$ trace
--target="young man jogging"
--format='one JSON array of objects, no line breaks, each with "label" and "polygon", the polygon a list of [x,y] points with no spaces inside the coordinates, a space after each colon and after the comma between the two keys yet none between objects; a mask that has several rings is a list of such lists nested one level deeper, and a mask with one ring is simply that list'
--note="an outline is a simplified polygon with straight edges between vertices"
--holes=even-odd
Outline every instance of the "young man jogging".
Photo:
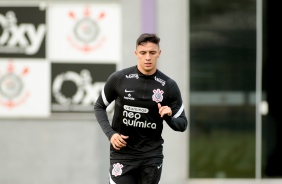
[{"label": "young man jogging", "polygon": [[[185,131],[188,123],[185,115],[184,108],[179,88],[175,81],[157,69],[157,62],[161,52],[159,45],[160,39],[157,35],[144,33],[140,35],[136,42],[136,49],[135,54],[137,58],[137,65],[113,73],[108,79],[101,94],[94,105],[94,109],[95,115],[102,129],[108,138],[111,144],[110,151],[110,161],[109,180],[110,184],[158,184],[161,176],[163,159],[163,140],[162,136],[163,124],[163,119],[174,131]],[[109,122],[106,110],[107,106],[113,101],[115,101],[115,110],[112,122]]]}]

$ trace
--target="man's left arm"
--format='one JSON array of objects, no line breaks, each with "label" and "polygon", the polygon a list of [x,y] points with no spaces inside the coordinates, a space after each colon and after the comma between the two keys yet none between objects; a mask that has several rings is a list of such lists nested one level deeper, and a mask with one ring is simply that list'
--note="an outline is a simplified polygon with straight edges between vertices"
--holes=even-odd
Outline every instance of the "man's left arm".
[{"label": "man's left arm", "polygon": [[175,81],[170,81],[169,85],[170,95],[170,102],[168,106],[159,106],[159,112],[160,114],[171,128],[176,131],[180,131],[182,132],[186,130],[188,125],[188,121],[186,116],[185,114],[184,107],[180,91],[178,86]]},{"label": "man's left arm", "polygon": [[170,116],[166,115],[165,114],[164,119],[171,128],[176,131],[180,131],[182,132],[186,130],[187,129],[188,121],[185,115],[184,108],[181,113],[178,116],[177,112],[174,116]]}]

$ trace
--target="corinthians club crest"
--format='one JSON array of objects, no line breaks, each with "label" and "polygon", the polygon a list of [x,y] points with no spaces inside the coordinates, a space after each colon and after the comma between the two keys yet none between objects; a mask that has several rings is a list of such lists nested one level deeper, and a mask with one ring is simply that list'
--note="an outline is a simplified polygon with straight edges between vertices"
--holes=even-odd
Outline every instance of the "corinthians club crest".
[{"label": "corinthians club crest", "polygon": [[0,72],[0,106],[5,106],[9,108],[12,108],[20,105],[25,102],[29,94],[25,89],[23,79],[24,76],[28,75],[29,71],[29,69],[25,67],[26,68],[23,68],[21,73],[19,73],[19,74],[14,71],[15,69],[14,65],[10,62],[7,67],[7,69],[6,73],[2,73],[1,69]]},{"label": "corinthians club crest", "polygon": [[152,96],[152,100],[158,103],[158,102],[162,102],[163,98],[163,95],[164,91],[159,89],[156,90],[155,88],[153,91],[154,94]]},{"label": "corinthians club crest", "polygon": [[119,163],[115,163],[117,164],[113,164],[112,175],[114,175],[116,177],[121,175],[122,173],[122,171],[123,165]]},{"label": "corinthians club crest", "polygon": [[95,50],[99,48],[103,45],[105,38],[105,37],[101,35],[101,32],[99,24],[100,21],[103,21],[105,14],[104,12],[99,12],[95,17],[91,17],[91,13],[88,6],[84,10],[82,19],[80,18],[72,11],[69,12],[69,18],[76,22],[75,23],[73,29],[72,34],[68,36],[68,40],[72,47],[81,51],[86,52],[90,52]]}]

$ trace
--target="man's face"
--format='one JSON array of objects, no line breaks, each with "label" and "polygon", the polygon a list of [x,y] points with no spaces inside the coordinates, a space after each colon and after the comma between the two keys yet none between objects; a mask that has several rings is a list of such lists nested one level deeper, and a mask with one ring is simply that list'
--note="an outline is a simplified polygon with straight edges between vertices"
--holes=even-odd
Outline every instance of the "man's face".
[{"label": "man's face", "polygon": [[136,49],[135,54],[138,60],[138,62],[137,66],[140,72],[147,75],[151,75],[154,74],[157,68],[157,61],[161,53],[161,51],[157,45],[151,42],[147,42],[142,45],[138,45]]}]

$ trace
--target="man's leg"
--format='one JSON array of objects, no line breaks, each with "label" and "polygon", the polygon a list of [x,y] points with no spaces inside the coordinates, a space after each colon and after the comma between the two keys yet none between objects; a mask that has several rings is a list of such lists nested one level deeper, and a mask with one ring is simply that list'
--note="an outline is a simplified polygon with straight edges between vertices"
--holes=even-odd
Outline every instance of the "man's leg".
[{"label": "man's leg", "polygon": [[141,167],[140,172],[140,177],[138,181],[138,184],[158,184],[160,180],[161,176],[162,168],[162,164],[158,164],[160,165],[153,165],[145,166]]}]

